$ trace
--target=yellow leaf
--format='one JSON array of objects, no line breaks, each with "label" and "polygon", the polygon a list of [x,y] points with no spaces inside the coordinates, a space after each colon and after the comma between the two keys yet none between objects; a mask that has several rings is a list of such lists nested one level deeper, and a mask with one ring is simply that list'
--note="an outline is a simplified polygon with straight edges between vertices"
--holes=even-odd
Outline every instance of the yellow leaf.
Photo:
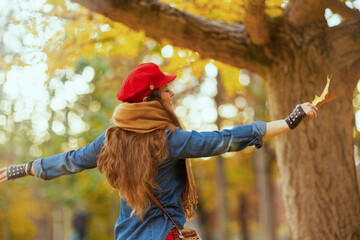
[{"label": "yellow leaf", "polygon": [[329,102],[336,98],[336,95],[330,92],[329,93],[329,88],[331,77],[328,76],[327,79],[327,83],[320,97],[319,97],[315,95],[315,99],[312,102],[312,104],[318,107],[319,107],[323,104],[327,102]]},{"label": "yellow leaf", "polygon": [[316,105],[319,101],[320,103],[320,96],[319,98],[316,94],[315,97],[313,101],[312,102],[313,105]]}]

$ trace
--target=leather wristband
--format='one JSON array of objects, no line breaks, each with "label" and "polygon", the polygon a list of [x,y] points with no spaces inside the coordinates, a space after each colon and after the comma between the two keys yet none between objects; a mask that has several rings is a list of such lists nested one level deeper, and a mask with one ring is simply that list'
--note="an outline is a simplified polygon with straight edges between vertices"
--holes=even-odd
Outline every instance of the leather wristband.
[{"label": "leather wristband", "polygon": [[293,129],[297,127],[300,123],[306,116],[306,114],[302,108],[300,104],[298,104],[293,111],[285,120],[288,125],[290,129]]},{"label": "leather wristband", "polygon": [[26,174],[29,176],[33,176],[31,172],[32,164],[33,166],[33,161],[29,161],[31,162],[28,162],[26,169]]},{"label": "leather wristband", "polygon": [[25,164],[17,165],[10,165],[7,169],[7,176],[8,180],[19,178],[29,175],[33,175],[31,173],[32,161],[30,162]]}]

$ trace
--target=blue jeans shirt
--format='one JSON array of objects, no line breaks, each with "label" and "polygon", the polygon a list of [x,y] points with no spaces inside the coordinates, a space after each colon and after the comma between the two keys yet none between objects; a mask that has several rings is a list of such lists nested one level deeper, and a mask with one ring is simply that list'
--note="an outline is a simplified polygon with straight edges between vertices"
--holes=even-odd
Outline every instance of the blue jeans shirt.
[{"label": "blue jeans shirt", "polygon": [[[182,228],[186,220],[180,197],[186,176],[185,161],[182,159],[189,158],[208,157],[231,151],[239,151],[249,146],[254,145],[259,149],[262,145],[262,137],[265,133],[266,127],[266,122],[253,122],[253,124],[237,126],[229,130],[208,132],[186,131],[176,128],[174,133],[167,131],[168,154],[168,158],[159,165],[159,170],[156,178],[156,182],[160,188],[155,191],[154,195],[170,215],[179,227]],[[120,211],[120,215],[115,226],[115,239],[119,240],[132,239],[140,240],[144,239],[161,240],[165,239],[169,232],[174,226],[168,217],[152,202],[150,208],[146,213],[141,221],[135,214],[131,215],[132,210],[124,199],[120,198],[121,204]],[[64,175],[73,174],[88,169],[97,167],[97,156],[100,152],[105,142],[105,132],[93,142],[82,148],[63,153],[46,158],[42,158],[35,160],[33,164],[36,176],[45,180],[49,180]]]}]

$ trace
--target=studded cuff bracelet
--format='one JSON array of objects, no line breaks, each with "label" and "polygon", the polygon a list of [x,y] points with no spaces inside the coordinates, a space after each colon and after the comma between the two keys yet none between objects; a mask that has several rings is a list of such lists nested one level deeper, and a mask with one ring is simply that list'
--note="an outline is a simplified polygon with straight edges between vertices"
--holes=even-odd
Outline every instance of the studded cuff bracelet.
[{"label": "studded cuff bracelet", "polygon": [[33,161],[30,162],[25,164],[17,165],[10,165],[7,169],[7,176],[8,180],[13,179],[20,178],[28,175],[31,176],[32,176],[31,171],[31,169]]},{"label": "studded cuff bracelet", "polygon": [[302,108],[300,104],[298,104],[293,111],[285,120],[289,127],[292,129],[296,128],[300,123],[306,116],[306,114]]}]

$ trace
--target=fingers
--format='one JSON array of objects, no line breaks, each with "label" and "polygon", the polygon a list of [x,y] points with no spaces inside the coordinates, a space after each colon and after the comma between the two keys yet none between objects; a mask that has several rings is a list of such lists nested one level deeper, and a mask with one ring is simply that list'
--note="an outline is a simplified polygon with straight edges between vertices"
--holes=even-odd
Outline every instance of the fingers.
[{"label": "fingers", "polygon": [[310,119],[316,118],[317,117],[317,113],[315,109],[311,109],[309,112],[309,115]]},{"label": "fingers", "polygon": [[301,104],[301,106],[306,114],[309,118],[310,119],[316,118],[317,116],[317,114],[318,108],[314,105],[311,103],[308,102]]},{"label": "fingers", "polygon": [[7,167],[3,167],[5,168],[1,168],[0,171],[0,183],[5,182],[8,180],[7,177]]},{"label": "fingers", "polygon": [[318,108],[316,106],[309,102],[307,102],[300,105],[303,107],[310,108],[315,111],[318,111]]},{"label": "fingers", "polygon": [[309,115],[309,119],[312,119],[317,117],[317,115],[316,110],[312,109],[310,109],[307,114],[308,117]]}]

